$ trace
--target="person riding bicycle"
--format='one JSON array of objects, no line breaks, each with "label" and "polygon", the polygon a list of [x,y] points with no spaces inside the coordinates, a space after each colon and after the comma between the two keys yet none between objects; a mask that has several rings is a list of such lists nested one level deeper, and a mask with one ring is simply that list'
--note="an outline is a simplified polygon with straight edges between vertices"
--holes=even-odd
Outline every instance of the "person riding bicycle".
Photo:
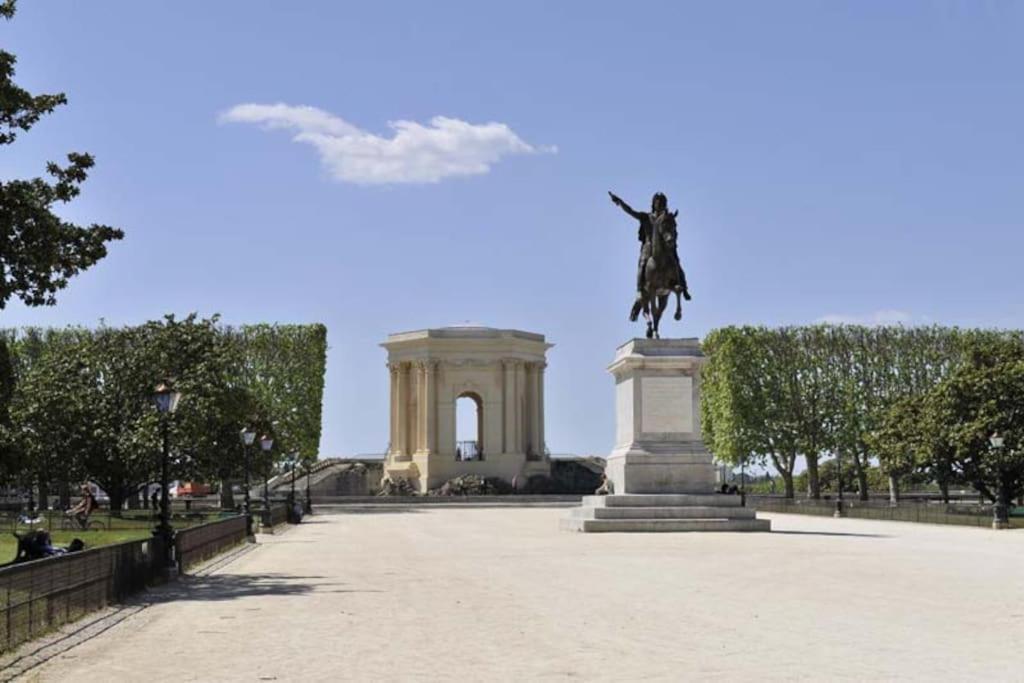
[{"label": "person riding bicycle", "polygon": [[85,482],[81,487],[82,498],[77,505],[68,510],[66,514],[75,518],[75,519],[83,531],[88,527],[88,520],[93,511],[98,507],[98,503],[89,485]]}]

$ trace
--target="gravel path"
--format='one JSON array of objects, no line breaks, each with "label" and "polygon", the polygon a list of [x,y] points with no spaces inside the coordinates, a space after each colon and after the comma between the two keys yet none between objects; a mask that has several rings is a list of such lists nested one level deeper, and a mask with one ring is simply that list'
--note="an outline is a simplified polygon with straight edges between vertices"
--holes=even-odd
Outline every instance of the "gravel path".
[{"label": "gravel path", "polygon": [[108,630],[31,671],[28,680],[122,681],[393,680],[505,680],[884,679],[1024,680],[1024,532],[775,515],[772,534],[671,534],[599,535],[558,532],[558,509],[402,509],[374,513],[321,515],[282,535],[262,538],[262,546],[209,575],[155,592],[155,602]]}]

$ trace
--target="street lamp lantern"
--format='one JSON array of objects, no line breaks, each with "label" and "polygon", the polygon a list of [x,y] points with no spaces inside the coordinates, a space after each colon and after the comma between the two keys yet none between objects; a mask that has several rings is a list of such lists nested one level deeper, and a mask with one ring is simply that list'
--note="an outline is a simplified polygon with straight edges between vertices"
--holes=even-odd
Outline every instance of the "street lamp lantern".
[{"label": "street lamp lantern", "polygon": [[1004,439],[997,431],[990,436],[990,443],[993,448],[998,449],[1003,448],[1004,444]]},{"label": "street lamp lantern", "polygon": [[251,446],[254,442],[256,436],[256,432],[250,427],[246,427],[241,430],[240,435],[242,441],[245,446]]},{"label": "street lamp lantern", "polygon": [[175,412],[181,397],[181,393],[175,390],[165,382],[161,382],[154,390],[153,399],[158,411],[162,414],[166,414]]},{"label": "street lamp lantern", "polygon": [[261,448],[264,452],[269,452],[272,448],[274,442],[273,438],[268,435],[264,435],[260,440],[260,444]]}]

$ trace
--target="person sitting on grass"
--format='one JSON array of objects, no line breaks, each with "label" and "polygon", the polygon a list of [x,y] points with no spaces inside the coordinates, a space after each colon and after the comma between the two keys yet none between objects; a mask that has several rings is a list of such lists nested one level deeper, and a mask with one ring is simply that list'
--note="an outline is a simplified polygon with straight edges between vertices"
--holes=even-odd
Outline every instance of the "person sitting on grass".
[{"label": "person sitting on grass", "polygon": [[68,510],[66,514],[74,517],[82,530],[87,529],[88,521],[89,517],[98,506],[96,499],[88,483],[83,483],[81,487],[82,497],[78,504]]},{"label": "person sitting on grass", "polygon": [[54,547],[49,533],[44,529],[29,531],[24,535],[13,533],[18,542],[17,552],[15,558],[10,564],[15,564],[42,559],[48,557],[81,551],[86,547],[82,539],[74,538],[66,548]]}]

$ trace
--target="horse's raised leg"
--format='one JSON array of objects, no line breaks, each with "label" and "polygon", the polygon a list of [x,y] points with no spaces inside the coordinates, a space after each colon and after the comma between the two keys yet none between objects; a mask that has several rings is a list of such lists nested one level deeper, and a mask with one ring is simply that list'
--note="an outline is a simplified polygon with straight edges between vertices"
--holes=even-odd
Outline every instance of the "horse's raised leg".
[{"label": "horse's raised leg", "polygon": [[655,317],[657,306],[657,297],[655,292],[648,292],[645,297],[644,317],[647,321],[647,329],[646,336],[648,339],[657,338],[657,318]]},{"label": "horse's raised leg", "polygon": [[677,303],[676,310],[673,318],[677,321],[681,320],[682,315],[681,300],[681,292],[676,290],[676,295]]},{"label": "horse's raised leg", "polygon": [[643,296],[638,293],[637,297],[633,304],[629,317],[630,322],[636,322],[640,313],[645,307],[645,304]]},{"label": "horse's raised leg", "polygon": [[667,305],[668,295],[656,295],[653,299],[652,303],[653,315],[653,334],[655,339],[660,339],[660,334],[659,330],[660,320]]}]

